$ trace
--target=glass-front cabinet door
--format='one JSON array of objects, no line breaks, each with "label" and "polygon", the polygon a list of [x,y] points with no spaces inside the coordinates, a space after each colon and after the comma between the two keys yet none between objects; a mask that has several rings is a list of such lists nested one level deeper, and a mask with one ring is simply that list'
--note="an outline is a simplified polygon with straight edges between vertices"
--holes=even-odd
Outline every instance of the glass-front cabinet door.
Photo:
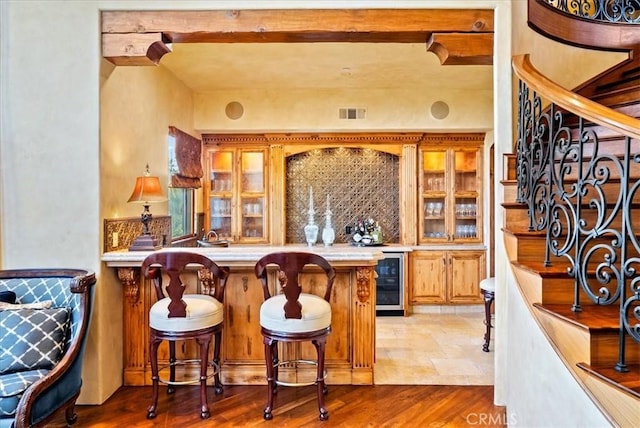
[{"label": "glass-front cabinet door", "polygon": [[420,153],[421,170],[420,183],[421,207],[420,220],[420,243],[481,242],[481,192],[482,186],[479,147],[471,148],[455,148],[423,149]]},{"label": "glass-front cabinet door", "polygon": [[479,163],[479,151],[475,150],[459,150],[454,152],[453,200],[454,204],[453,227],[454,240],[459,241],[480,241],[481,229],[482,223],[480,222],[481,214],[480,204],[481,182]]},{"label": "glass-front cabinet door", "polygon": [[220,239],[232,239],[234,230],[233,223],[233,194],[235,153],[232,151],[208,151],[209,180],[208,194],[209,208],[209,223],[208,230],[215,230]]},{"label": "glass-front cabinet door", "polygon": [[266,149],[208,149],[207,154],[207,162],[209,179],[205,199],[208,203],[207,211],[208,229],[216,231],[220,239],[226,239],[237,242],[266,242],[267,237],[266,215],[267,211],[266,200]]},{"label": "glass-front cabinet door", "polygon": [[265,151],[240,151],[239,186],[239,195],[241,214],[241,219],[239,232],[241,236],[239,240],[252,241],[264,241],[266,237],[265,216]]},{"label": "glass-front cabinet door", "polygon": [[443,150],[422,151],[422,214],[423,218],[422,225],[423,229],[421,235],[423,240],[436,241],[445,241],[449,239],[448,232],[447,218],[448,198],[447,161],[448,157],[447,151]]}]

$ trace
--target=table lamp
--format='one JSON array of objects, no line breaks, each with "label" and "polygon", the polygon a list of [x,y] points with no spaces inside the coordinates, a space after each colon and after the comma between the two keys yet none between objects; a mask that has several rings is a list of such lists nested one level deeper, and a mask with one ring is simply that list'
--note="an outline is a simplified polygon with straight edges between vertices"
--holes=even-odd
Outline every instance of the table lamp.
[{"label": "table lamp", "polygon": [[141,221],[143,225],[143,233],[135,239],[129,249],[129,251],[153,251],[162,247],[159,243],[157,237],[151,235],[149,231],[149,224],[152,218],[152,214],[149,210],[150,203],[155,202],[163,202],[167,200],[162,191],[161,185],[158,177],[150,175],[148,163],[147,163],[145,174],[136,178],[136,183],[128,202],[142,203],[144,207],[141,217]]}]

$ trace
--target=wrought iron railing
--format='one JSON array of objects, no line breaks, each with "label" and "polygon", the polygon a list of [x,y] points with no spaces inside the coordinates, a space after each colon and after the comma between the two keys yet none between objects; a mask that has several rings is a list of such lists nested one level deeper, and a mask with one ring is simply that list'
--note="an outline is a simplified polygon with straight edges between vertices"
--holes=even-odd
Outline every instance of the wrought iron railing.
[{"label": "wrought iron railing", "polygon": [[566,13],[578,16],[582,18],[605,22],[626,23],[640,23],[640,0],[542,0],[550,5]]},{"label": "wrought iron railing", "polygon": [[574,298],[572,310],[582,311],[581,292],[598,305],[620,305],[620,334],[617,370],[626,372],[625,351],[627,335],[640,343],[640,121],[607,108],[557,86],[536,71],[525,56],[513,58],[514,71],[519,78],[519,101],[517,155],[517,201],[528,206],[529,230],[546,232],[546,252],[543,265],[568,261],[567,275],[574,279]]}]

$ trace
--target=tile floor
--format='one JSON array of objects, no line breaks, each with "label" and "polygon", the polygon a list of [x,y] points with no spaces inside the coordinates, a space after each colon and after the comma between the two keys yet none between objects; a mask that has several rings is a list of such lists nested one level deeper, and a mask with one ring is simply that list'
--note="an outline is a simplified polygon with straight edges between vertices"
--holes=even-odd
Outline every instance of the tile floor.
[{"label": "tile floor", "polygon": [[379,384],[461,385],[493,385],[494,375],[493,330],[489,354],[482,351],[483,338],[485,330],[483,308],[474,307],[436,308],[429,313],[415,313],[406,317],[392,316],[378,316],[376,322],[376,362],[374,370],[374,383]]}]

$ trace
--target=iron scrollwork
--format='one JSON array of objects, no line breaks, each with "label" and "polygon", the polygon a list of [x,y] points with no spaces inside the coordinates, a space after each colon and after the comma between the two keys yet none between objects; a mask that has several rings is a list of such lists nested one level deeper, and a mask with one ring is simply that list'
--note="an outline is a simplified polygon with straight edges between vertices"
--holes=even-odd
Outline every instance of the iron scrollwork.
[{"label": "iron scrollwork", "polygon": [[618,154],[611,154],[610,146],[603,150],[598,131],[584,119],[561,109],[552,103],[545,103],[537,93],[531,93],[525,82],[520,81],[517,153],[517,202],[526,204],[528,211],[528,231],[546,232],[546,250],[543,264],[548,267],[553,263],[568,262],[567,275],[574,278],[574,311],[582,310],[581,296],[585,296],[597,305],[619,304],[621,316],[619,360],[615,369],[625,371],[624,346],[626,333],[640,343],[640,279],[637,274],[640,263],[640,247],[631,215],[632,210],[640,208],[640,180],[632,181],[630,174],[631,170],[640,171],[640,153],[632,153],[640,147],[640,143],[628,137],[620,140]]}]

